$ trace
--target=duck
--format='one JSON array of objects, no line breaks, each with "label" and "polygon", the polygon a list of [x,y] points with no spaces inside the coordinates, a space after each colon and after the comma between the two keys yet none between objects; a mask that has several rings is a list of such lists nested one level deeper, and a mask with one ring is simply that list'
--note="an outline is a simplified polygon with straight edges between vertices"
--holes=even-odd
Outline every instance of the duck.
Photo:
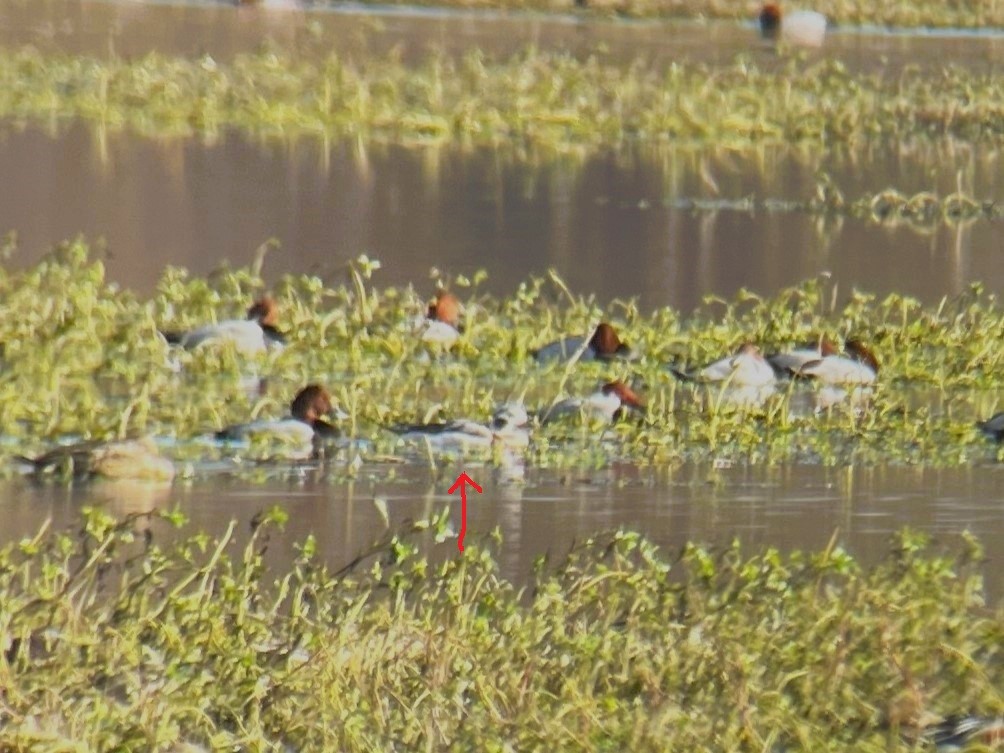
[{"label": "duck", "polygon": [[845,341],[844,346],[845,355],[834,353],[827,354],[816,360],[805,363],[797,372],[798,376],[811,377],[824,385],[843,385],[866,386],[875,383],[880,368],[878,360],[874,353],[857,338],[850,338]]},{"label": "duck", "polygon": [[578,336],[568,337],[548,344],[532,352],[532,356],[539,363],[570,360],[587,343],[579,358],[580,361],[592,361],[596,360],[607,361],[618,359],[629,360],[635,357],[632,349],[621,340],[614,327],[607,322],[601,322],[589,337]]},{"label": "duck", "polygon": [[286,335],[277,329],[278,313],[277,302],[270,296],[266,296],[254,302],[248,310],[246,319],[238,320],[225,320],[212,324],[208,324],[186,332],[166,331],[161,333],[170,345],[178,345],[187,350],[192,350],[206,345],[232,343],[236,350],[246,356],[283,348],[286,341]]},{"label": "duck", "polygon": [[97,478],[112,480],[133,480],[157,482],[171,482],[175,475],[175,467],[170,460],[162,456],[152,438],[145,438],[110,441],[91,440],[58,447],[33,458],[19,456],[19,460],[29,465],[32,473],[41,474],[62,469],[76,479]]},{"label": "duck", "polygon": [[758,19],[761,36],[767,39],[780,41],[787,44],[808,47],[820,47],[823,43],[827,27],[827,18],[821,13],[809,10],[799,10],[783,13],[778,2],[767,2],[762,6]]},{"label": "duck", "polygon": [[676,368],[670,369],[674,376],[683,381],[706,383],[727,383],[729,387],[742,388],[761,388],[774,386],[776,379],[775,371],[771,364],[766,360],[757,346],[747,342],[740,346],[734,354],[719,359],[705,366],[688,373]]},{"label": "duck", "polygon": [[601,386],[598,390],[587,396],[567,398],[556,403],[544,412],[540,422],[547,424],[572,415],[582,416],[588,420],[600,420],[607,423],[617,420],[630,412],[643,413],[645,409],[644,401],[625,382],[617,380],[609,382]]},{"label": "duck", "polygon": [[496,409],[489,424],[485,425],[469,419],[461,419],[445,422],[392,426],[391,431],[399,434],[402,440],[424,442],[435,451],[462,451],[479,448],[489,448],[496,445],[510,449],[525,448],[529,443],[529,415],[523,403],[509,402]]},{"label": "duck", "polygon": [[459,300],[453,293],[440,289],[429,305],[426,316],[420,325],[420,336],[423,343],[439,345],[449,349],[456,342],[463,330],[461,323],[462,306]]},{"label": "duck", "polygon": [[259,438],[265,438],[313,452],[321,443],[340,437],[340,430],[322,417],[334,414],[332,398],[326,388],[318,384],[308,384],[296,394],[290,405],[289,417],[271,420],[266,419],[230,426],[215,433],[215,439],[226,442],[243,441]]},{"label": "duck", "polygon": [[798,376],[801,369],[808,364],[830,355],[839,355],[839,349],[828,337],[822,336],[817,341],[803,345],[792,350],[780,352],[765,357],[775,370],[776,374],[781,377],[789,377]]}]

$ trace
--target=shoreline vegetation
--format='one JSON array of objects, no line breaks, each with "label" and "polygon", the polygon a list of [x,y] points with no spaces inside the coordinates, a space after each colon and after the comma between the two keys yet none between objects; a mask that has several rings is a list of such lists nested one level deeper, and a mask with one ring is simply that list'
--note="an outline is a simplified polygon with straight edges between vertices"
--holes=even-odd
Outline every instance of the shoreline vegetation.
[{"label": "shoreline vegetation", "polygon": [[[570,13],[643,19],[730,20],[751,22],[756,19],[762,3],[753,1],[739,2],[731,0],[572,0],[379,0],[375,5],[466,10],[525,11],[548,13]],[[874,26],[896,28],[930,27],[939,28],[985,28],[1004,27],[1004,10],[997,3],[980,0],[947,3],[936,0],[894,0],[884,3],[871,3],[858,0],[830,0],[824,5],[817,3],[815,9],[824,12],[830,24],[837,26]],[[784,4],[794,9],[812,6],[810,2]],[[326,5],[338,6],[329,0]]]},{"label": "shoreline vegetation", "polygon": [[529,152],[586,153],[633,144],[669,144],[736,148],[783,143],[847,147],[887,139],[951,139],[998,144],[1004,139],[1004,93],[999,76],[973,72],[948,64],[937,74],[910,67],[895,73],[854,73],[835,60],[807,63],[797,57],[754,60],[746,55],[720,66],[684,63],[658,69],[641,59],[627,65],[612,65],[598,55],[581,61],[567,54],[528,49],[498,61],[476,51],[457,57],[434,53],[413,67],[392,58],[294,60],[277,52],[239,55],[232,63],[151,55],[130,61],[46,54],[27,48],[0,50],[0,117],[16,122],[58,123],[78,119],[110,129],[129,129],[149,135],[216,133],[227,128],[273,137],[311,136],[421,144],[502,145]]},{"label": "shoreline vegetation", "polygon": [[[259,267],[221,270],[203,279],[169,267],[148,301],[111,283],[83,240],[63,245],[38,265],[23,271],[0,270],[0,340],[4,345],[4,368],[0,374],[0,420],[4,426],[3,473],[16,474],[16,455],[36,455],[63,441],[149,435],[170,441],[169,455],[181,465],[228,457],[223,449],[203,441],[222,427],[256,417],[283,416],[291,396],[311,381],[328,385],[341,412],[342,436],[362,441],[363,449],[344,450],[324,465],[331,479],[355,477],[368,460],[397,456],[428,465],[430,458],[404,453],[388,426],[460,418],[486,421],[498,404],[517,398],[539,412],[566,396],[588,394],[610,380],[625,380],[648,401],[644,418],[601,428],[574,420],[537,428],[525,461],[536,468],[602,468],[618,461],[644,468],[673,467],[685,462],[766,465],[782,463],[959,466],[997,461],[1001,450],[974,425],[998,409],[1004,382],[1000,333],[1004,331],[1004,307],[976,284],[961,295],[927,306],[896,293],[880,298],[855,290],[839,290],[820,277],[766,299],[744,291],[733,300],[710,299],[690,316],[665,307],[646,312],[634,301],[600,302],[573,294],[556,275],[532,279],[504,298],[478,292],[486,276],[444,278],[438,273],[421,289],[379,287],[379,264],[362,256],[348,266],[348,281],[330,283],[310,275],[287,275],[266,286]],[[812,406],[823,394],[799,379],[752,404],[732,404],[724,387],[681,384],[669,369],[691,370],[752,341],[768,353],[815,341],[824,334],[836,341],[856,337],[876,352],[882,369],[873,389],[823,409]],[[289,334],[285,349],[249,360],[227,347],[177,353],[158,332],[244,315],[250,302],[267,290],[278,300],[280,328]],[[589,331],[600,321],[610,321],[639,358],[625,362],[539,365],[530,354],[545,343]],[[428,308],[428,294],[445,283],[465,304],[465,332],[449,351],[423,343],[414,330]],[[248,394],[248,371],[267,380],[267,393]],[[11,240],[4,257],[16,253]]]},{"label": "shoreline vegetation", "polygon": [[744,552],[737,543],[716,551],[689,544],[677,553],[663,553],[634,532],[599,534],[552,563],[542,561],[529,589],[520,589],[500,576],[495,554],[505,543],[488,537],[432,562],[420,553],[420,541],[447,535],[448,511],[389,534],[355,564],[332,572],[320,562],[312,538],[298,544],[292,562],[276,572],[264,560],[282,511],[263,513],[250,535],[231,526],[219,539],[185,530],[177,513],[135,515],[119,521],[91,508],[76,532],[43,532],[0,550],[0,659],[5,701],[0,709],[0,743],[12,749],[153,751],[451,749],[498,751],[577,748],[598,750],[889,751],[934,750],[925,738],[940,719],[963,714],[1000,715],[1004,616],[984,605],[979,567],[984,555],[972,537],[952,556],[907,530],[892,537],[886,559],[865,567],[835,543],[820,552]]}]

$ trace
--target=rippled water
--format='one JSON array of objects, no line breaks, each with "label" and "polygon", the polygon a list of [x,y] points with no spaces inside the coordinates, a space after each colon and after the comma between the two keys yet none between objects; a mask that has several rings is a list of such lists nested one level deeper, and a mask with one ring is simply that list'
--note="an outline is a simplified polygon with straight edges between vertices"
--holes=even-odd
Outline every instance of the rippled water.
[{"label": "rippled water", "polygon": [[961,171],[975,196],[997,196],[1004,191],[1000,154],[993,149],[900,149],[826,158],[782,148],[739,154],[671,150],[659,155],[602,155],[585,160],[526,165],[494,151],[376,146],[366,149],[308,141],[260,144],[231,133],[209,143],[195,139],[151,140],[128,134],[99,134],[79,124],[57,134],[10,127],[0,137],[0,173],[19,190],[0,193],[0,229],[16,229],[23,252],[14,263],[33,263],[55,243],[80,233],[107,241],[109,276],[132,288],[149,292],[166,264],[178,264],[204,275],[225,259],[238,264],[250,263],[259,244],[275,236],[282,249],[270,256],[265,274],[273,279],[286,272],[315,274],[339,282],[346,262],[364,252],[384,262],[376,284],[424,284],[433,265],[453,274],[488,270],[488,290],[507,296],[530,275],[556,268],[575,291],[596,294],[600,301],[637,297],[644,308],[671,305],[687,312],[709,293],[731,297],[743,286],[765,295],[828,271],[845,294],[854,286],[878,293],[897,291],[934,302],[980,280],[996,291],[1004,287],[1004,266],[998,262],[1004,238],[1003,223],[980,220],[964,226],[939,225],[928,229],[857,219],[729,208],[699,212],[686,207],[687,200],[737,198],[807,200],[814,194],[817,174],[825,168],[850,197],[891,184],[908,194],[928,189],[950,194]]},{"label": "rippled water", "polygon": [[[689,465],[672,471],[647,471],[622,463],[601,471],[553,472],[527,469],[523,484],[506,483],[490,468],[466,467],[485,492],[470,495],[467,544],[480,540],[498,526],[504,539],[499,551],[504,575],[524,584],[530,580],[534,560],[543,553],[558,560],[572,544],[598,532],[624,527],[642,532],[672,553],[688,540],[722,547],[738,537],[749,552],[762,546],[821,549],[833,538],[867,563],[886,555],[891,534],[905,526],[930,533],[937,547],[957,552],[963,530],[976,534],[987,547],[986,585],[993,599],[1000,596],[1004,583],[1000,544],[1004,537],[1004,507],[1000,503],[1004,467],[990,463],[967,469],[782,467],[717,469]],[[373,499],[385,500],[392,528],[450,506],[455,529],[459,529],[459,502],[445,492],[461,468],[444,467],[438,479],[423,469],[395,466],[395,481],[387,481],[388,467],[364,468],[357,482],[333,484],[316,478],[312,471],[290,472],[287,479],[254,486],[219,479],[165,487],[105,482],[69,489],[13,480],[0,488],[4,521],[0,542],[33,534],[47,516],[56,530],[74,527],[81,504],[98,504],[120,515],[178,506],[196,527],[220,536],[234,517],[245,535],[252,516],[276,503],[290,513],[284,535],[273,537],[270,554],[281,563],[294,555],[293,544],[314,533],[326,561],[333,567],[343,566],[387,531]],[[437,556],[455,556],[455,537],[437,546],[425,542]]]},{"label": "rippled water", "polygon": [[[575,290],[601,299],[637,297],[645,309],[668,304],[689,311],[707,294],[730,296],[743,286],[765,295],[823,272],[832,272],[840,291],[904,292],[932,302],[979,280],[998,292],[1004,285],[1002,224],[984,221],[926,228],[746,208],[743,199],[807,201],[824,173],[850,198],[892,186],[904,192],[963,190],[980,198],[998,197],[1004,189],[1000,155],[994,147],[882,145],[861,152],[820,154],[811,149],[639,151],[528,164],[503,151],[346,144],[262,142],[228,132],[209,138],[150,139],[75,125],[55,129],[7,124],[0,129],[0,173],[9,189],[0,193],[0,230],[17,230],[22,251],[11,264],[30,265],[56,242],[79,233],[105,240],[109,277],[148,293],[166,264],[181,264],[203,275],[221,262],[248,263],[260,243],[275,236],[282,248],[269,256],[265,274],[312,273],[336,280],[348,261],[364,251],[384,263],[375,283],[424,285],[432,265],[452,273],[489,270],[488,289],[505,296],[527,277],[555,267]],[[685,541],[820,548],[834,536],[867,561],[882,555],[890,532],[908,524],[951,546],[963,530],[975,531],[989,547],[988,579],[995,594],[1001,593],[1002,471],[989,450],[969,469],[783,467],[768,469],[686,467],[657,473],[617,464],[606,470],[555,474],[528,468],[522,484],[496,482],[492,469],[467,468],[486,488],[471,504],[471,537],[500,526],[505,574],[524,581],[537,555],[564,553],[573,541],[610,527],[630,526],[672,549]],[[613,22],[402,11],[317,13],[201,5],[44,1],[0,4],[0,42],[101,55],[135,56],[151,50],[224,58],[274,42],[301,55],[398,53],[407,61],[437,48],[456,53],[475,45],[505,55],[531,44],[626,61],[640,53],[659,64],[669,60],[729,61],[742,51],[769,65],[775,52],[758,42],[751,26]],[[393,523],[453,504],[444,492],[461,467],[444,468],[438,480],[419,467],[366,467],[355,484],[319,480],[308,472],[263,485],[209,479],[162,489],[97,484],[66,489],[12,481],[0,488],[6,541],[35,531],[47,516],[60,528],[74,525],[81,504],[96,503],[122,513],[178,504],[199,527],[219,534],[233,516],[245,523],[259,510],[278,501],[291,512],[287,532],[272,548],[278,558],[311,531],[331,564],[345,563],[385,529],[372,499],[385,498]],[[947,59],[982,71],[996,66],[1000,36],[907,36],[848,29],[833,34],[822,52],[860,68],[936,65]],[[453,556],[453,541],[441,545],[441,556]]]}]

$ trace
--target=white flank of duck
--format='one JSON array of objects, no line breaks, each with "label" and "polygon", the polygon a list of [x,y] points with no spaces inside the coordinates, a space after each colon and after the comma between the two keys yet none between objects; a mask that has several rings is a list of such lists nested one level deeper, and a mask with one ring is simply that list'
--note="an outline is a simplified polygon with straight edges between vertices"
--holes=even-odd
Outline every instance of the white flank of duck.
[{"label": "white flank of duck", "polygon": [[837,355],[839,352],[835,345],[827,338],[823,337],[816,344],[800,347],[789,351],[777,353],[766,357],[767,361],[773,366],[777,374],[785,376],[797,375],[806,365],[830,355]]},{"label": "white flank of duck", "polygon": [[245,355],[252,355],[274,349],[282,348],[285,342],[285,336],[276,327],[278,316],[278,309],[274,299],[266,296],[252,305],[248,311],[247,318],[242,320],[226,320],[212,324],[208,324],[187,332],[163,332],[164,337],[171,344],[176,344],[188,350],[212,344],[217,345],[231,343],[237,351]]},{"label": "white flank of duck", "polygon": [[330,395],[324,387],[313,384],[305,387],[297,393],[290,406],[290,415],[280,419],[255,421],[228,427],[217,432],[216,438],[225,441],[238,441],[263,438],[300,448],[306,451],[314,449],[316,445],[325,440],[337,438],[339,434],[338,428],[322,417],[333,414],[333,405]]},{"label": "white flank of duck", "polygon": [[758,347],[750,343],[742,345],[734,355],[725,357],[692,372],[688,373],[672,368],[672,373],[682,380],[706,383],[719,383],[726,382],[729,386],[737,388],[760,388],[774,385],[776,378],[774,369],[763,356]]},{"label": "white flank of duck", "polygon": [[528,416],[525,407],[518,403],[507,403],[496,410],[490,423],[486,425],[468,419],[460,419],[441,423],[419,424],[393,428],[404,440],[425,442],[436,451],[460,451],[479,448],[487,448],[496,444],[511,448],[521,448],[529,445]]},{"label": "white flank of duck", "polygon": [[456,296],[447,291],[440,290],[430,304],[425,318],[420,325],[421,333],[421,339],[424,343],[439,345],[445,348],[451,347],[458,339],[461,331],[460,322],[462,307]]},{"label": "white flank of duck", "polygon": [[798,10],[784,13],[777,2],[768,2],[763,6],[758,19],[762,37],[780,41],[787,44],[808,47],[818,47],[823,44],[827,28],[827,19],[822,13],[809,10]]},{"label": "white flank of duck", "polygon": [[623,382],[615,381],[606,384],[589,396],[568,398],[557,403],[544,413],[543,423],[549,423],[573,415],[580,415],[589,420],[601,420],[608,423],[613,421],[627,409],[632,409],[640,412],[644,410],[644,401]]},{"label": "white flank of duck", "polygon": [[818,360],[807,363],[798,371],[798,375],[812,377],[824,384],[835,385],[868,385],[874,383],[879,371],[878,360],[872,352],[857,340],[851,339],[844,344],[847,355],[827,355]]}]

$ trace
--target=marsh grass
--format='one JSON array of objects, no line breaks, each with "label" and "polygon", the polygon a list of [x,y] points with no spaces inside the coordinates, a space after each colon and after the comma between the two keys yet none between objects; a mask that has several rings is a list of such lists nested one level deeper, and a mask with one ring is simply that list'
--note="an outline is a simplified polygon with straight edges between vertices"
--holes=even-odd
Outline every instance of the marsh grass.
[{"label": "marsh grass", "polygon": [[885,560],[865,568],[833,542],[825,551],[746,554],[737,544],[717,551],[689,545],[676,554],[661,552],[635,533],[597,535],[539,571],[526,591],[499,576],[492,539],[470,541],[464,555],[433,562],[418,553],[419,542],[443,532],[446,514],[398,530],[337,572],[323,566],[309,538],[283,571],[270,571],[264,556],[282,512],[257,517],[250,535],[231,526],[220,538],[169,531],[163,519],[180,524],[178,515],[136,516],[119,521],[91,509],[76,532],[44,532],[0,551],[0,670],[4,691],[0,717],[0,744],[9,749],[277,750],[472,749],[498,751],[539,749],[873,751],[911,750],[923,724],[960,712],[1002,712],[1004,618],[983,605],[977,568],[983,554],[972,539],[953,557],[937,551],[922,537],[906,531],[893,538]]},{"label": "marsh grass", "polygon": [[391,58],[296,60],[277,52],[240,55],[231,63],[150,55],[131,61],[48,55],[29,49],[0,51],[0,117],[58,123],[77,117],[109,129],[127,128],[150,134],[216,133],[227,127],[284,138],[307,135],[404,143],[498,145],[528,153],[589,153],[636,143],[711,144],[724,148],[783,143],[858,145],[869,140],[917,137],[999,142],[1004,134],[1004,93],[999,76],[947,65],[937,74],[911,67],[895,73],[854,74],[836,60],[808,63],[794,56],[755,61],[744,56],[722,66],[685,63],[655,66],[640,58],[626,66],[609,64],[599,55],[584,60],[531,48],[499,61],[475,50],[458,58],[434,53],[413,67]]},{"label": "marsh grass", "polygon": [[[258,269],[223,269],[203,279],[169,267],[149,301],[105,281],[103,263],[93,260],[83,240],[65,244],[36,266],[19,273],[0,268],[0,340],[4,345],[4,367],[0,373],[0,420],[5,429],[4,456],[32,454],[77,438],[107,439],[149,434],[170,442],[167,453],[186,463],[230,457],[229,451],[198,440],[224,426],[254,417],[282,416],[294,392],[311,381],[327,384],[347,418],[341,425],[346,438],[362,441],[333,454],[331,474],[354,473],[367,458],[410,457],[387,428],[398,424],[466,417],[486,421],[497,403],[518,398],[541,412],[562,396],[587,394],[611,379],[628,379],[649,401],[646,419],[603,428],[570,421],[537,429],[526,460],[539,468],[593,467],[623,459],[641,466],[669,466],[688,460],[769,465],[787,462],[961,465],[995,459],[997,452],[973,424],[1001,407],[1004,313],[998,300],[977,286],[931,307],[897,294],[881,298],[854,290],[838,290],[822,277],[765,299],[745,291],[733,300],[710,299],[687,319],[669,307],[646,312],[633,301],[600,302],[573,293],[555,276],[529,280],[504,299],[478,292],[484,274],[451,285],[467,304],[465,335],[450,352],[425,347],[411,325],[425,311],[427,296],[411,288],[380,288],[378,266],[364,258],[354,262],[342,284],[310,276],[283,276],[272,285],[290,341],[283,352],[248,361],[227,347],[186,352],[170,348],[158,333],[243,315],[250,301],[266,289]],[[704,364],[751,340],[768,352],[815,340],[823,332],[836,339],[854,335],[873,346],[884,368],[866,406],[840,405],[818,414],[811,409],[812,386],[799,384],[780,391],[758,407],[741,408],[723,401],[716,390],[680,385],[667,368]],[[641,357],[637,361],[541,366],[529,355],[535,348],[566,335],[584,333],[600,319],[612,322]],[[265,392],[247,392],[248,377],[268,379]],[[430,293],[447,279],[421,286]],[[254,464],[243,467],[254,478]]]}]

